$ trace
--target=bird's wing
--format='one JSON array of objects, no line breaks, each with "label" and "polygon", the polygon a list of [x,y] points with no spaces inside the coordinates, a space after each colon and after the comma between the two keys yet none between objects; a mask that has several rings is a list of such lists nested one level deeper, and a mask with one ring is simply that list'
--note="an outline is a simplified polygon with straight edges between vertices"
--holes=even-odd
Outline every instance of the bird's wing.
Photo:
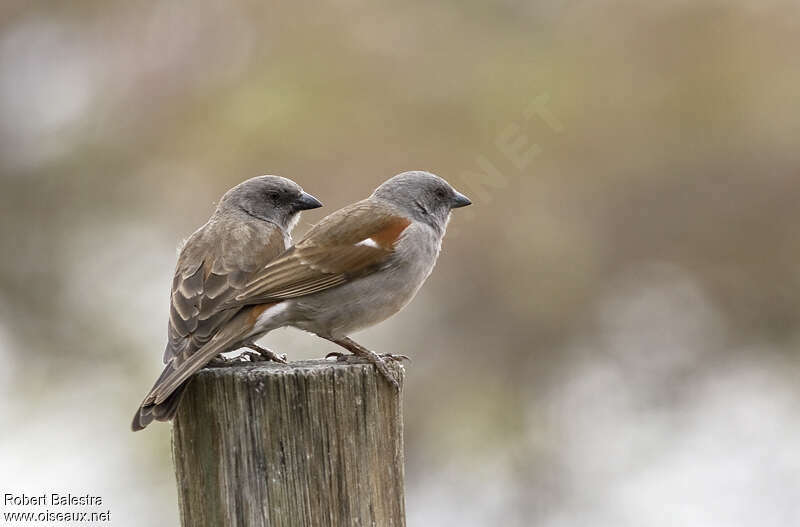
[{"label": "bird's wing", "polygon": [[211,340],[223,324],[227,323],[240,309],[231,306],[230,301],[243,290],[252,274],[284,251],[285,245],[282,231],[276,226],[256,220],[250,222],[217,220],[209,222],[189,239],[181,252],[173,281],[168,329],[168,340],[164,354],[164,362],[186,360]]},{"label": "bird's wing", "polygon": [[331,214],[311,229],[303,239],[281,256],[253,275],[243,290],[236,295],[236,301],[241,304],[251,304],[298,297],[335,287],[364,274],[384,264],[394,252],[396,242],[412,222],[387,203],[368,199],[354,204]]},{"label": "bird's wing", "polygon": [[254,307],[236,311],[233,317],[212,336],[207,343],[196,350],[191,355],[179,360],[173,360],[165,367],[164,371],[146,397],[142,404],[141,409],[162,404],[169,399],[170,395],[194,373],[204,366],[215,356],[225,351],[240,340],[253,326],[260,311],[258,307]]}]

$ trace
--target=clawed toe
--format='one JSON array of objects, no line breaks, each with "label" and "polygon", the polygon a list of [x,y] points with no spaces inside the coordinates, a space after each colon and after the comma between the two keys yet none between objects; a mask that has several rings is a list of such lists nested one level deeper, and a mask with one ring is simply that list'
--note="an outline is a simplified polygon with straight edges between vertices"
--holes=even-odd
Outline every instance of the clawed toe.
[{"label": "clawed toe", "polygon": [[237,356],[233,359],[239,362],[255,362],[266,361],[270,359],[256,352],[250,351],[243,351]]},{"label": "clawed toe", "polygon": [[386,360],[390,360],[400,362],[405,360],[411,362],[411,360],[408,356],[400,354],[380,354],[379,356],[382,358]]},{"label": "clawed toe", "polygon": [[387,367],[385,362],[381,361],[381,363],[374,363],[377,368],[384,378],[392,385],[395,390],[400,391],[400,385],[398,380],[395,376],[393,372]]},{"label": "clawed toe", "polygon": [[[388,361],[411,360],[407,357],[402,355],[394,355],[390,354],[381,356],[360,345],[348,337],[336,338],[324,336],[326,339],[337,344],[343,348],[349,351],[354,355],[364,358],[374,365],[382,376],[393,386],[395,390],[400,390],[400,383],[394,372],[388,367]],[[326,355],[326,358],[335,356],[339,360],[343,360],[352,355],[346,355],[339,352],[332,352]]]},{"label": "clawed toe", "polygon": [[278,354],[271,352],[268,354],[255,354],[249,355],[251,362],[268,362],[270,361],[285,364],[287,363],[287,354]]},{"label": "clawed toe", "polygon": [[287,354],[277,354],[270,350],[251,343],[247,345],[252,351],[244,351],[241,356],[247,356],[251,362],[262,362],[271,361],[283,364],[287,363]]},{"label": "clawed toe", "polygon": [[287,354],[277,354],[264,348],[259,348],[258,351],[245,350],[233,357],[226,357],[220,354],[209,361],[208,366],[215,367],[222,367],[242,363],[247,363],[266,362],[271,361],[283,364],[287,363]]},{"label": "clawed toe", "polygon": [[221,367],[226,366],[236,361],[233,359],[227,358],[221,355],[218,355],[210,360],[207,365],[211,367]]},{"label": "clawed toe", "polygon": [[329,353],[325,355],[325,359],[334,358],[338,361],[346,361],[348,357],[352,356],[353,355],[334,351]]}]

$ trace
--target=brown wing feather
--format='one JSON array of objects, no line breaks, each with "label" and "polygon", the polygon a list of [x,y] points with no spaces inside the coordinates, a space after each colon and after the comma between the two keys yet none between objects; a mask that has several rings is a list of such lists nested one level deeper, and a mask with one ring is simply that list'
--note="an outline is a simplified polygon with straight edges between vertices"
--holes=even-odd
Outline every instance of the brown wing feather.
[{"label": "brown wing feather", "polygon": [[399,230],[402,231],[410,222],[397,208],[384,201],[369,198],[343,208],[327,216],[308,231],[301,241],[297,245],[308,243],[331,246],[355,244],[393,225],[400,223],[405,225]]},{"label": "brown wing feather", "polygon": [[163,358],[165,363],[174,359],[185,360],[210,341],[222,325],[235,316],[239,309],[231,306],[230,302],[244,287],[253,273],[284,251],[283,234],[278,227],[257,220],[243,221],[240,217],[230,220],[212,220],[190,237],[180,254],[172,287],[170,315],[168,327],[168,340]]},{"label": "brown wing feather", "polygon": [[[254,275],[243,290],[237,294],[236,301],[247,304],[297,297],[325,290],[342,284],[384,263],[393,252],[396,241],[411,222],[390,205],[376,200],[365,200],[335,212],[324,219],[310,230],[303,239],[283,255]],[[372,245],[356,245],[368,239],[372,240]]]},{"label": "brown wing feather", "polygon": [[201,368],[216,355],[225,351],[230,346],[236,343],[248,329],[252,326],[253,322],[250,311],[254,308],[249,308],[243,311],[239,309],[230,322],[223,327],[203,346],[199,348],[193,353],[182,360],[176,360],[166,366],[161,376],[143,402],[141,407],[159,405],[166,401],[174,391],[194,373]]}]

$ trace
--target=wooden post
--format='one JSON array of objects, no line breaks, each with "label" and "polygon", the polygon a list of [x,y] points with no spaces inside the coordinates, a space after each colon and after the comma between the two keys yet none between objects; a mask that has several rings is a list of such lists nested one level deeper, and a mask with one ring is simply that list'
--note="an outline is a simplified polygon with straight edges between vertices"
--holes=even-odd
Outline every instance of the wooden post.
[{"label": "wooden post", "polygon": [[[343,361],[315,360],[282,365],[274,363],[241,364],[218,368],[207,368],[199,372],[188,387],[173,426],[173,452],[182,525],[188,527],[404,526],[404,470],[401,397],[373,366],[355,357]],[[392,362],[389,367],[402,373],[403,367]]]}]

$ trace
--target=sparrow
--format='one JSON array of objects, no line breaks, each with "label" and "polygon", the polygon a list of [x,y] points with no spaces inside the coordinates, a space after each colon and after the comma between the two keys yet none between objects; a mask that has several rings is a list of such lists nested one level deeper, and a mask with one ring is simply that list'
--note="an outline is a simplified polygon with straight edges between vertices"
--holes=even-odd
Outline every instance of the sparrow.
[{"label": "sparrow", "polygon": [[302,239],[284,253],[250,276],[246,284],[232,299],[233,306],[248,306],[231,319],[200,349],[161,377],[145,401],[145,405],[164,405],[192,374],[233,343],[253,340],[279,327],[290,326],[316,334],[371,362],[396,389],[400,384],[385,361],[403,357],[390,355],[379,355],[352,340],[349,334],[381,322],[399,311],[410,302],[432,271],[436,262],[452,209],[470,205],[471,201],[440,177],[424,171],[411,171],[394,176],[378,187],[369,197],[330,214],[310,229]]},{"label": "sparrow", "polygon": [[[152,389],[157,390],[175,371],[183,372],[199,353],[204,357],[204,364],[220,353],[246,347],[255,351],[264,359],[286,362],[284,358],[256,345],[253,338],[245,336],[239,339],[225,339],[226,345],[222,347],[214,345],[215,355],[205,356],[210,344],[220,342],[219,332],[227,333],[230,322],[241,316],[248,317],[255,308],[241,304],[230,303],[246,286],[250,279],[269,262],[283,253],[291,244],[291,232],[298,220],[301,211],[321,207],[322,203],[288,178],[267,175],[251,178],[230,189],[224,194],[210,219],[188,238],[180,251],[172,284],[167,342],[163,357],[166,366]],[[175,415],[186,384],[182,382],[172,388],[169,395],[155,402],[152,390],[135,414],[131,425],[134,431],[141,430],[154,420],[168,421]],[[259,356],[249,353],[251,360]]]}]

